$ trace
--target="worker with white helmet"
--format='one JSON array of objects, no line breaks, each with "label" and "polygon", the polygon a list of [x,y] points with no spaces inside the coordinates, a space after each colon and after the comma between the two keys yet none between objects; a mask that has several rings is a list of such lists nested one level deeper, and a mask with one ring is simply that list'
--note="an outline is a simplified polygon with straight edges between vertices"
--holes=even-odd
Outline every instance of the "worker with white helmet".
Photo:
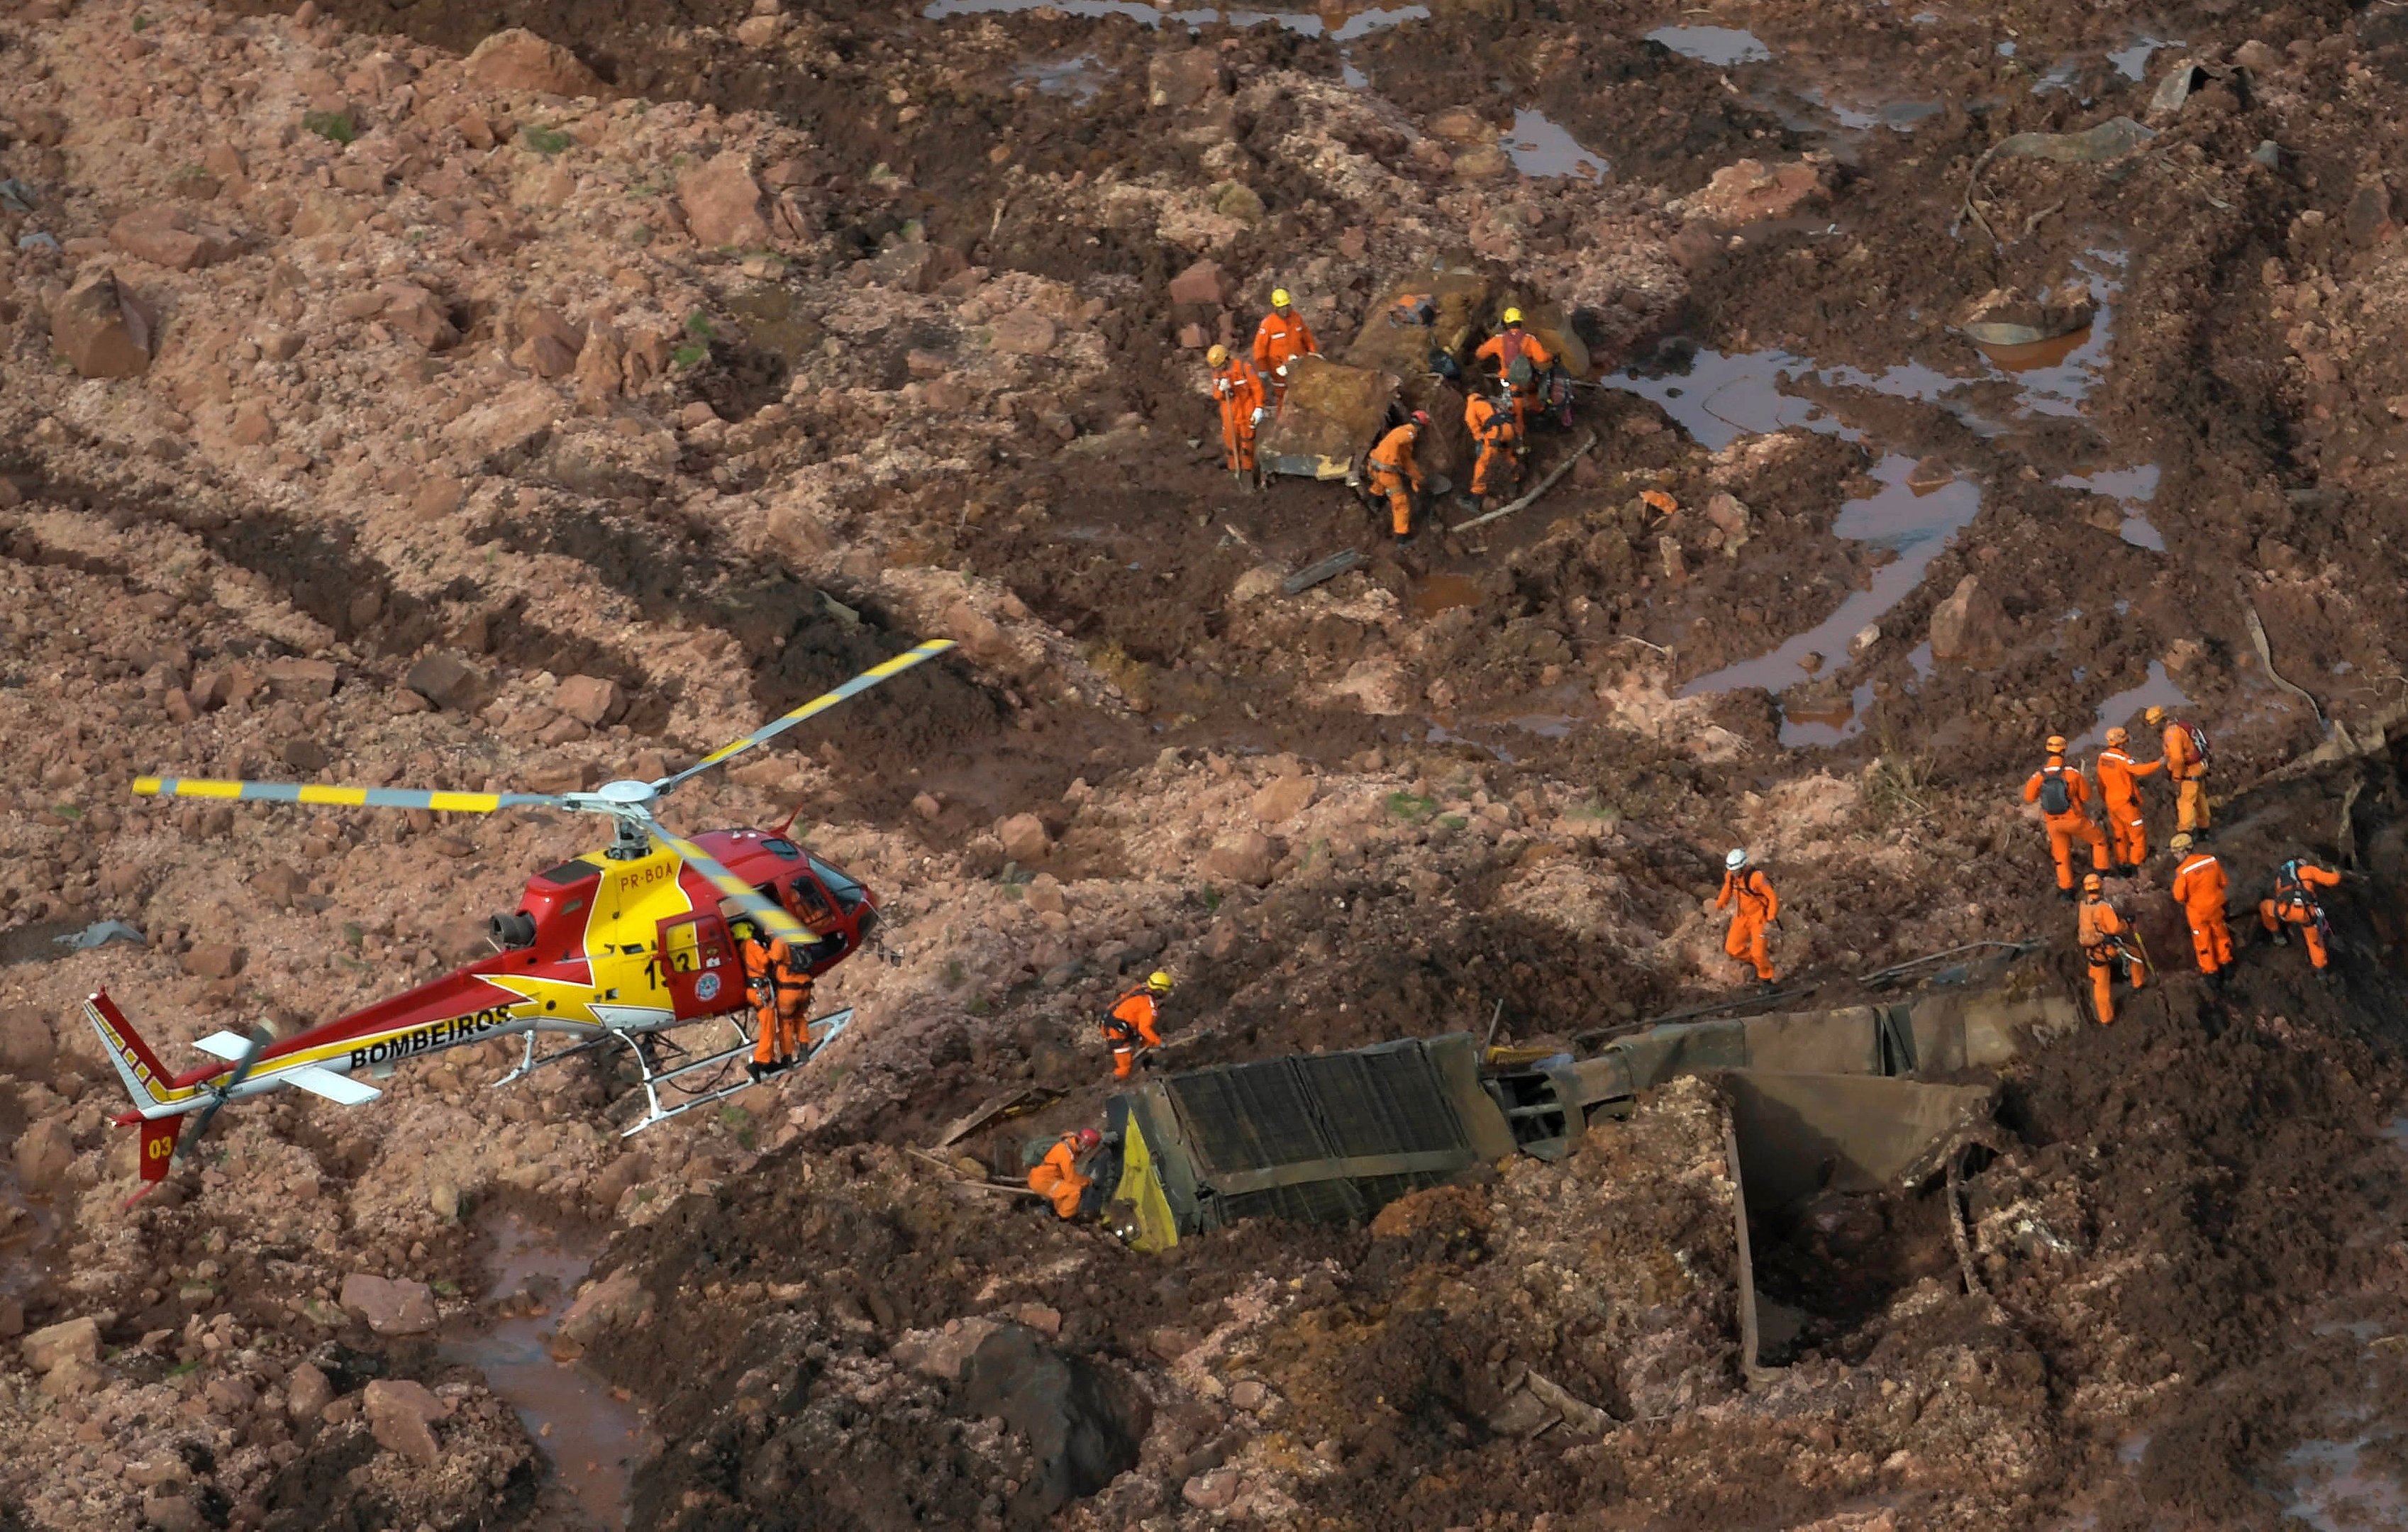
[{"label": "worker with white helmet", "polygon": [[1779,897],[1762,869],[1752,866],[1747,850],[1736,847],[1726,853],[1726,876],[1714,904],[1715,909],[1734,909],[1725,944],[1726,952],[1732,960],[1752,964],[1759,981],[1769,990],[1776,981],[1776,972],[1769,958],[1768,929],[1777,921],[1780,910]]}]

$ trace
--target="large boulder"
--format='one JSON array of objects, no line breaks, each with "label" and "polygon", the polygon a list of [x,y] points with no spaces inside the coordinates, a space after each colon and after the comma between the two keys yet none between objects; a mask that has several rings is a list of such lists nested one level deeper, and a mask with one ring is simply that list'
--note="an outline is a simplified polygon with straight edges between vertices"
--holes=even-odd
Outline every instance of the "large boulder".
[{"label": "large boulder", "polygon": [[148,309],[122,286],[111,270],[105,268],[88,274],[66,293],[50,313],[52,344],[82,378],[119,379],[136,377],[149,368],[153,353],[155,321]]},{"label": "large boulder", "polygon": [[974,1415],[1001,1417],[1026,1443],[1034,1467],[1012,1498],[1010,1520],[1035,1525],[1073,1499],[1093,1494],[1136,1465],[1151,1421],[1151,1410],[1139,1391],[1089,1359],[1057,1351],[1024,1324],[1005,1324],[979,1343],[963,1372],[961,1402]]},{"label": "large boulder", "polygon": [[425,1466],[438,1461],[441,1450],[433,1431],[433,1423],[450,1413],[450,1407],[422,1384],[411,1381],[378,1379],[367,1383],[363,1393],[363,1410],[373,1438],[380,1446]]},{"label": "large boulder", "polygon": [[400,1336],[428,1333],[436,1329],[437,1318],[430,1289],[423,1282],[402,1279],[389,1279],[356,1271],[345,1277],[339,1295],[340,1307],[361,1316],[379,1336]]},{"label": "large boulder", "polygon": [[1928,630],[1932,657],[1938,661],[1968,665],[1992,665],[2003,660],[2007,650],[2006,613],[1998,596],[1981,588],[1977,576],[1966,575],[1951,594],[1933,609]]},{"label": "large boulder", "polygon": [[64,1179],[76,1155],[66,1119],[53,1116],[32,1124],[17,1137],[12,1152],[19,1183],[29,1192],[47,1193],[54,1189]]},{"label": "large boulder", "polygon": [[605,90],[599,79],[566,48],[522,28],[509,28],[487,36],[469,56],[465,70],[475,81],[497,91],[523,91],[566,96],[598,96]]},{"label": "large boulder", "polygon": [[99,1357],[99,1326],[96,1317],[84,1316],[47,1326],[23,1338],[19,1350],[29,1370],[44,1376],[72,1363],[93,1364]]},{"label": "large boulder", "polygon": [[707,247],[758,247],[767,243],[771,235],[761,210],[761,193],[745,154],[730,150],[680,174],[678,188],[689,232],[697,244]]},{"label": "large boulder", "polygon": [[1051,849],[1051,838],[1040,819],[1033,813],[1021,813],[1005,818],[996,824],[996,831],[1007,857],[1025,866],[1031,866],[1042,860]]},{"label": "large boulder", "polygon": [[1270,882],[1278,851],[1270,838],[1259,830],[1244,830],[1219,840],[1204,857],[1204,870],[1209,877],[1258,888]]},{"label": "large boulder", "polygon": [[212,265],[236,253],[238,238],[230,231],[197,220],[189,210],[171,205],[157,205],[134,211],[119,219],[110,228],[110,241],[119,249],[135,257],[169,269],[187,270]]},{"label": "large boulder", "polygon": [[46,1070],[54,1057],[56,1045],[52,1030],[40,1009],[27,1006],[0,1009],[0,1070],[32,1079]]},{"label": "large boulder", "polygon": [[560,1339],[578,1345],[586,1345],[609,1329],[643,1323],[654,1310],[654,1300],[631,1269],[623,1268],[587,1288],[567,1310],[556,1329]]}]

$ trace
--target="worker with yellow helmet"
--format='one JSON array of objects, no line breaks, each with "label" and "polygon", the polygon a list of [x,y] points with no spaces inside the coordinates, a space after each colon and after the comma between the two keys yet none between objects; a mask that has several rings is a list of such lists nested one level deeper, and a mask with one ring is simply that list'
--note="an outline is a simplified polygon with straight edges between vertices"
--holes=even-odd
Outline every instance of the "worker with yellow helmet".
[{"label": "worker with yellow helmet", "polygon": [[1527,442],[1527,416],[1533,406],[1541,408],[1548,373],[1555,360],[1551,351],[1523,326],[1523,311],[1517,307],[1508,306],[1499,316],[1503,328],[1476,350],[1475,360],[1491,362],[1512,394],[1517,438]]},{"label": "worker with yellow helmet", "polygon": [[1134,1070],[1140,1042],[1149,1049],[1163,1046],[1157,1027],[1158,1017],[1157,999],[1170,994],[1174,984],[1170,973],[1157,969],[1140,985],[1126,992],[1118,998],[1103,1019],[1102,1035],[1114,1061],[1113,1079],[1127,1080]]},{"label": "worker with yellow helmet", "polygon": [[1298,357],[1320,354],[1317,341],[1308,324],[1294,310],[1291,294],[1283,287],[1271,293],[1272,310],[1260,323],[1253,344],[1254,365],[1265,381],[1270,408],[1275,412],[1280,408],[1289,382],[1291,365]]},{"label": "worker with yellow helmet", "polygon": [[2111,866],[2105,835],[2088,816],[2089,784],[2080,766],[2070,766],[2064,758],[2069,744],[2063,736],[2052,735],[2046,739],[2046,763],[2028,780],[2022,797],[2027,804],[2038,804],[2042,811],[2061,897],[2070,902],[2077,896],[2071,863],[2071,841],[2084,840],[2090,848],[2091,870],[2104,874]]},{"label": "worker with yellow helmet", "polygon": [[1220,409],[1227,467],[1240,485],[1259,487],[1260,478],[1255,453],[1255,435],[1269,412],[1261,374],[1243,357],[1233,357],[1226,346],[1215,344],[1209,349],[1206,358],[1212,370],[1211,388]]}]

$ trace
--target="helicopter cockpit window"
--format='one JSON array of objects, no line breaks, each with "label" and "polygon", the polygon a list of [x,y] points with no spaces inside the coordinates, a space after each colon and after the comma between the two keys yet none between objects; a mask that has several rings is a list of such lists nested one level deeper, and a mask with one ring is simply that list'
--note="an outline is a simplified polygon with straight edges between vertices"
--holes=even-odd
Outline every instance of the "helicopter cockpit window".
[{"label": "helicopter cockpit window", "polygon": [[790,840],[777,837],[763,838],[761,845],[766,850],[784,860],[796,860],[801,854],[799,849]]},{"label": "helicopter cockpit window", "polygon": [[809,861],[812,871],[843,909],[849,911],[863,903],[867,895],[863,886],[813,855]]},{"label": "helicopter cockpit window", "polygon": [[820,887],[807,875],[797,875],[790,881],[795,902],[801,916],[808,922],[832,918],[837,914]]}]

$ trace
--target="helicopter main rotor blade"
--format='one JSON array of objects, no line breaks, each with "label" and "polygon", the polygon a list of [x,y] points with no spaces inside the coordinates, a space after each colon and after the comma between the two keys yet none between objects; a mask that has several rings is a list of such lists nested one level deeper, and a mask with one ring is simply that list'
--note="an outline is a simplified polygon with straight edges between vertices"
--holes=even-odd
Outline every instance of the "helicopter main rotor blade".
[{"label": "helicopter main rotor blade", "polygon": [[518,806],[572,807],[561,797],[553,795],[470,793],[279,782],[266,782],[148,776],[136,779],[132,790],[138,795],[205,797],[224,800],[261,801],[485,813]]},{"label": "helicopter main rotor blade", "polygon": [[866,671],[836,688],[779,717],[749,736],[718,749],[690,767],[652,783],[656,795],[663,795],[685,780],[772,738],[801,723],[956,645],[951,639],[927,640]]},{"label": "helicopter main rotor blade", "polygon": [[707,878],[725,898],[771,932],[796,943],[815,943],[823,940],[774,900],[764,896],[695,843],[666,831],[652,823],[646,826],[654,840],[684,860],[687,865]]},{"label": "helicopter main rotor blade", "polygon": [[212,1099],[194,1115],[190,1130],[182,1135],[174,1152],[174,1161],[185,1161],[205,1135],[214,1117],[224,1105],[230,1094],[249,1078],[264,1050],[273,1038],[269,1030],[263,1026],[252,1030],[243,1052]]}]

